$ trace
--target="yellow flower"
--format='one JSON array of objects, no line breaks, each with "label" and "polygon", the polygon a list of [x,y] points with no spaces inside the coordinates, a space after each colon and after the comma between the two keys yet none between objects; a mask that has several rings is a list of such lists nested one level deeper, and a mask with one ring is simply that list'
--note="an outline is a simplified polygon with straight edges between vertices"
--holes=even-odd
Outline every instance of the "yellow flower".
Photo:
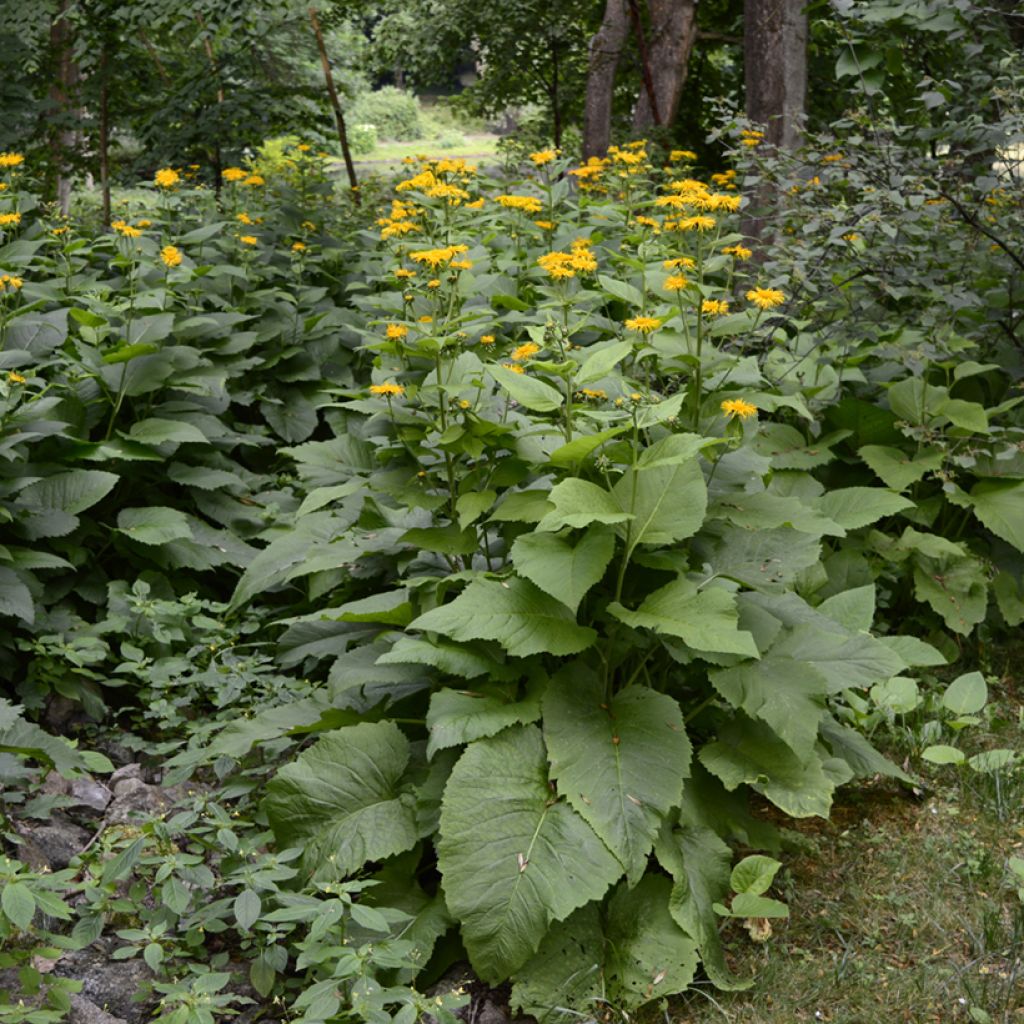
[{"label": "yellow flower", "polygon": [[299,143],[296,147],[299,151],[304,153],[309,152],[312,148],[310,144],[306,143]]},{"label": "yellow flower", "polygon": [[22,384],[26,383],[27,378],[24,376],[14,371],[10,371],[8,374],[8,379],[9,383],[18,384]]},{"label": "yellow flower", "polygon": [[540,346],[532,342],[527,342],[518,346],[510,353],[510,357],[513,362],[524,362],[530,359],[540,351]]},{"label": "yellow flower", "polygon": [[251,174],[242,180],[242,184],[246,186],[261,186],[265,185],[265,180],[260,174]]},{"label": "yellow flower", "polygon": [[696,263],[694,259],[684,256],[663,261],[663,266],[665,270],[682,269],[695,269]]},{"label": "yellow flower", "polygon": [[399,340],[407,336],[408,332],[408,327],[404,325],[391,323],[387,325],[386,332],[386,337],[391,340]]},{"label": "yellow flower", "polygon": [[369,389],[370,393],[374,395],[392,397],[399,397],[405,394],[405,387],[399,384],[391,382],[387,382],[379,385],[371,385]]},{"label": "yellow flower", "polygon": [[473,265],[473,261],[466,259],[454,260],[450,262],[449,267],[453,269],[462,270],[471,269]]},{"label": "yellow flower", "polygon": [[427,285],[428,289],[436,289],[440,287],[441,283],[440,279],[435,278],[428,280]]},{"label": "yellow flower", "polygon": [[529,159],[538,167],[545,165],[553,161],[559,154],[559,150],[555,149],[548,149],[529,153]]},{"label": "yellow flower", "polygon": [[702,301],[701,310],[705,315],[712,316],[726,315],[729,311],[729,304],[727,300],[720,300],[706,299]]},{"label": "yellow flower", "polygon": [[501,365],[505,368],[515,373],[520,374],[524,374],[524,368],[520,365],[513,363],[502,363]]},{"label": "yellow flower", "polygon": [[22,216],[20,212],[13,212],[9,213],[0,214],[0,227],[5,227],[11,225],[16,225],[20,223],[22,219]]},{"label": "yellow flower", "polygon": [[472,403],[469,400],[461,399],[458,404],[460,409],[464,410],[468,410],[471,406]]},{"label": "yellow flower", "polygon": [[245,225],[252,225],[256,222],[245,212],[241,212],[236,215],[236,220]]},{"label": "yellow flower", "polygon": [[785,300],[785,296],[783,292],[777,289],[761,288],[760,287],[746,292],[746,299],[751,302],[763,310],[768,310],[776,307],[782,304]]},{"label": "yellow flower", "polygon": [[306,244],[300,241],[295,241],[297,242],[292,243],[291,248],[292,252],[300,253],[306,250],[307,248]]},{"label": "yellow flower", "polygon": [[156,184],[162,188],[171,188],[177,184],[180,180],[180,176],[178,172],[171,168],[162,168],[157,171],[154,179]]},{"label": "yellow flower", "polygon": [[547,220],[537,220],[533,222],[539,229],[551,231],[556,227],[555,223]]},{"label": "yellow flower", "polygon": [[5,169],[17,167],[23,163],[25,158],[23,154],[12,152],[4,152],[0,154],[0,167]]},{"label": "yellow flower", "polygon": [[58,237],[68,233],[70,229],[68,225],[62,226],[51,229],[51,235]]},{"label": "yellow flower", "polygon": [[133,238],[141,237],[142,231],[138,228],[131,225],[121,219],[112,222],[111,226],[124,237]]},{"label": "yellow flower", "polygon": [[465,204],[465,207],[469,209],[478,209],[483,207],[485,200],[482,196],[476,200]]},{"label": "yellow flower", "polygon": [[636,223],[649,228],[658,229],[659,227],[658,221],[653,218],[640,215],[638,215],[634,218]]},{"label": "yellow flower", "polygon": [[24,282],[21,277],[4,274],[0,276],[0,292],[5,291],[15,291],[20,290],[23,286]]},{"label": "yellow flower", "polygon": [[669,291],[680,291],[686,288],[689,282],[687,278],[683,275],[673,275],[665,279],[663,286],[664,290]]},{"label": "yellow flower", "polygon": [[257,245],[259,240],[256,236],[248,235],[239,236],[239,241],[244,244],[249,246],[253,246]]},{"label": "yellow flower", "polygon": [[503,207],[520,211],[527,214],[535,214],[541,212],[543,205],[540,199],[530,196],[508,195],[499,195],[495,197],[497,202]]},{"label": "yellow flower", "polygon": [[494,344],[495,340],[495,335],[482,335],[479,340],[481,345],[487,346]]},{"label": "yellow flower", "polygon": [[443,263],[449,263],[458,255],[469,250],[467,245],[452,245],[442,248],[427,250],[422,250],[409,253],[409,258],[415,262],[426,263],[432,270]]},{"label": "yellow flower", "polygon": [[601,389],[595,389],[583,388],[578,394],[586,399],[597,401],[598,400],[602,400],[607,398],[607,393]]},{"label": "yellow flower", "polygon": [[316,231],[316,226],[313,222],[306,220],[301,223],[301,228],[306,231],[311,232]]},{"label": "yellow flower", "polygon": [[137,221],[136,226],[142,229],[148,228],[152,226],[152,221],[144,218]]},{"label": "yellow flower", "polygon": [[222,175],[223,180],[230,183],[240,181],[244,179],[248,176],[248,172],[242,168],[238,167],[230,167],[223,170]]},{"label": "yellow flower", "polygon": [[172,245],[166,245],[160,251],[160,258],[167,268],[171,268],[179,266],[182,261],[182,252],[176,247]]},{"label": "yellow flower", "polygon": [[696,161],[697,155],[695,152],[687,150],[671,150],[669,157],[670,162],[677,162],[685,160],[691,162]]},{"label": "yellow flower", "polygon": [[850,232],[842,236],[843,240],[852,243],[858,241],[861,237],[858,233],[854,232]]},{"label": "yellow flower", "polygon": [[660,327],[662,322],[658,317],[638,316],[625,321],[626,328],[630,330],[646,336],[655,331]]},{"label": "yellow flower", "polygon": [[736,260],[745,260],[750,258],[753,251],[740,245],[735,245],[723,247],[722,252],[725,254],[733,255]]},{"label": "yellow flower", "polygon": [[429,324],[433,323],[433,317],[429,315],[423,315],[418,318],[418,323]]},{"label": "yellow flower", "polygon": [[409,279],[416,276],[416,272],[407,268],[397,268],[394,272],[394,276],[399,279]]},{"label": "yellow flower", "polygon": [[837,162],[844,159],[844,154],[840,152],[833,153],[822,156],[822,163],[830,163]]},{"label": "yellow flower", "polygon": [[720,407],[723,413],[729,416],[738,416],[741,420],[745,420],[757,414],[757,407],[747,401],[740,399],[722,400]]},{"label": "yellow flower", "polygon": [[715,227],[716,222],[713,217],[704,215],[697,215],[692,217],[682,218],[676,223],[677,230],[695,230],[702,231],[709,230]]}]

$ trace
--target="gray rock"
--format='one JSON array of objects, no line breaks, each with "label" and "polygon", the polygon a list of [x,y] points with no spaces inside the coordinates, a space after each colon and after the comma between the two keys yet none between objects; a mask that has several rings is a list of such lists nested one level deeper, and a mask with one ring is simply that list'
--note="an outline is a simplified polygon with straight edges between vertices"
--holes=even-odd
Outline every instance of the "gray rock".
[{"label": "gray rock", "polygon": [[99,815],[103,813],[112,800],[112,795],[105,785],[87,776],[82,776],[71,781],[70,793],[77,806],[87,808]]},{"label": "gray rock", "polygon": [[90,1000],[77,993],[70,996],[71,1004],[69,1014],[65,1019],[68,1024],[127,1024],[123,1018],[114,1016],[102,1009]]},{"label": "gray rock", "polygon": [[108,781],[111,788],[115,788],[117,783],[129,778],[142,779],[142,765],[136,762],[132,762],[124,765],[115,770],[110,776]]},{"label": "gray rock", "polygon": [[169,790],[147,784],[137,776],[131,775],[112,782],[113,799],[107,809],[105,821],[109,824],[124,823],[140,816],[148,818],[161,815],[170,808],[178,794]]},{"label": "gray rock", "polygon": [[[56,976],[78,979],[84,984],[79,995],[109,1017],[119,1018],[126,1024],[142,1024],[150,1018],[151,1011],[157,1000],[149,990],[149,983],[154,976],[142,959],[114,960],[110,958],[117,945],[106,939],[101,939],[85,949],[68,953],[53,969]],[[110,1019],[83,1021],[78,1024],[111,1024]]]},{"label": "gray rock", "polygon": [[25,835],[29,843],[43,855],[52,870],[60,870],[68,866],[71,859],[79,854],[92,837],[90,832],[61,815],[54,813],[46,824],[25,829]]}]

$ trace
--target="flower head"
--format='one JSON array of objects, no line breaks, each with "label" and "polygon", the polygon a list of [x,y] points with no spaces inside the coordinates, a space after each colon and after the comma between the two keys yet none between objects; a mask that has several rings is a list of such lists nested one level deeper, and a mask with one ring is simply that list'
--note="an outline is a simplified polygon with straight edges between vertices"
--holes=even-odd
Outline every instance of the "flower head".
[{"label": "flower head", "polygon": [[391,340],[400,340],[408,335],[408,327],[404,325],[395,323],[387,324],[386,331],[386,337]]},{"label": "flower head", "polygon": [[665,270],[682,269],[695,269],[696,263],[693,258],[684,256],[663,261],[663,266]]},{"label": "flower head", "polygon": [[555,149],[548,149],[529,153],[529,159],[538,167],[545,165],[553,161],[559,154],[559,150]]},{"label": "flower head", "polygon": [[391,397],[399,397],[405,394],[405,387],[399,384],[392,382],[384,382],[386,383],[375,385],[371,385],[369,390],[372,395]]},{"label": "flower head", "polygon": [[182,252],[176,247],[172,245],[166,245],[160,251],[160,257],[165,266],[169,268],[177,267],[181,264],[183,256]]},{"label": "flower head", "polygon": [[307,246],[304,242],[298,241],[292,243],[291,247],[291,251],[295,253],[301,253],[307,249]]},{"label": "flower head", "polygon": [[508,195],[498,195],[495,198],[498,203],[505,208],[512,209],[528,214],[536,214],[541,212],[543,205],[540,199],[532,196]]},{"label": "flower head", "polygon": [[479,340],[481,345],[488,346],[493,345],[495,341],[495,335],[486,334],[481,336]]},{"label": "flower head", "polygon": [[230,167],[223,170],[222,175],[223,180],[230,183],[240,181],[248,177],[248,172],[242,168],[238,167]]},{"label": "flower head", "polygon": [[665,279],[663,286],[664,290],[669,291],[680,291],[686,288],[689,282],[685,276],[680,274],[672,275]]},{"label": "flower head", "polygon": [[509,356],[513,362],[524,362],[530,359],[540,351],[540,346],[532,342],[528,342],[520,345],[513,349]]},{"label": "flower head", "polygon": [[751,302],[763,310],[768,310],[776,307],[782,304],[785,300],[785,294],[780,290],[760,287],[747,291],[746,296],[747,300]]},{"label": "flower head", "polygon": [[15,291],[20,290],[23,286],[24,282],[22,278],[14,275],[2,274],[0,277],[0,293],[8,291]]},{"label": "flower head", "polygon": [[639,316],[625,320],[625,325],[628,330],[636,332],[646,336],[657,330],[661,325],[662,321],[658,318],[645,316]]},{"label": "flower head", "polygon": [[178,172],[171,168],[161,168],[156,173],[154,179],[157,186],[167,189],[174,187],[180,180],[180,176]]},{"label": "flower head", "polygon": [[242,184],[246,186],[261,186],[265,185],[265,180],[260,174],[251,174],[242,180]]},{"label": "flower head", "polygon": [[22,384],[26,383],[27,378],[19,373],[13,371],[9,371],[8,376],[8,382],[14,384]]},{"label": "flower head", "polygon": [[239,241],[245,245],[252,246],[256,246],[259,240],[256,236],[250,235],[239,236]]},{"label": "flower head", "polygon": [[24,155],[19,153],[11,152],[0,153],[0,168],[7,169],[19,166],[24,162]]},{"label": "flower head", "polygon": [[731,255],[737,260],[744,260],[749,259],[752,255],[752,250],[741,245],[740,244],[723,247],[722,251],[724,254]]},{"label": "flower head", "polygon": [[750,403],[742,399],[729,399],[721,402],[720,409],[728,416],[738,416],[742,421],[757,415],[757,407]]},{"label": "flower head", "polygon": [[728,314],[729,310],[729,304],[727,300],[704,299],[701,305],[701,312],[708,316],[719,316]]},{"label": "flower head", "polygon": [[20,223],[22,219],[22,214],[19,212],[12,212],[8,213],[0,214],[0,227],[4,227],[12,225],[16,225]]}]

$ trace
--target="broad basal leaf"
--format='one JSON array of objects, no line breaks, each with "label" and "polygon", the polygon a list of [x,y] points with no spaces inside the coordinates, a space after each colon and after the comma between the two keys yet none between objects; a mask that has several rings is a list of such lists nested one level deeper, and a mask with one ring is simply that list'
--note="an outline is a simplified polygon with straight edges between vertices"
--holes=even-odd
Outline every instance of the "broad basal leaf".
[{"label": "broad basal leaf", "polygon": [[547,501],[553,508],[545,514],[538,524],[538,530],[556,532],[566,527],[583,528],[594,522],[609,524],[621,523],[631,519],[630,514],[622,510],[611,493],[595,484],[574,478],[570,478],[555,485],[547,496]]},{"label": "broad basal leaf", "polygon": [[417,839],[413,794],[403,788],[401,781],[409,758],[409,743],[395,724],[363,723],[328,733],[294,762],[281,769],[268,785],[264,807],[280,845],[303,846],[305,867],[319,877],[345,876],[359,870],[367,861],[383,859],[413,847]]},{"label": "broad basal leaf", "polygon": [[620,534],[626,536],[630,551],[639,544],[670,544],[689,537],[698,531],[703,523],[707,504],[707,492],[703,474],[696,459],[676,463],[655,462],[652,466],[628,470],[613,488],[613,495],[621,510],[633,517],[628,525],[619,527]]},{"label": "broad basal leaf", "polygon": [[560,792],[600,836],[626,869],[631,884],[635,884],[643,873],[663,816],[681,800],[683,780],[689,775],[691,748],[677,701],[646,687],[628,686],[608,701],[604,685],[595,675],[575,665],[551,679],[544,701],[544,732],[551,762],[550,772]]},{"label": "broad basal leaf", "polygon": [[633,628],[646,628],[682,639],[690,647],[700,651],[739,654],[757,658],[760,654],[750,633],[740,630],[734,596],[720,587],[711,586],[701,590],[683,576],[649,595],[634,612],[617,603],[608,605],[608,611]]},{"label": "broad basal leaf", "polygon": [[588,591],[601,580],[614,552],[615,538],[611,532],[593,526],[574,544],[571,539],[548,533],[538,532],[519,535],[511,548],[511,558],[519,575],[528,579],[547,594],[557,599],[575,614],[581,601]]},{"label": "broad basal leaf", "polygon": [[577,625],[572,613],[562,604],[546,594],[529,581],[513,577],[507,581],[475,580],[452,602],[421,615],[409,625],[409,629],[436,632],[460,641],[487,639],[498,641],[512,656],[523,657],[538,653],[565,655],[577,653],[590,646],[596,638],[595,630]]},{"label": "broad basal leaf", "polygon": [[444,793],[437,846],[447,905],[461,925],[463,939],[475,971],[492,985],[518,970],[537,949],[551,922],[565,918],[575,909],[601,896],[621,872],[621,867],[587,823],[568,804],[554,800],[548,783],[546,754],[540,731],[534,725],[510,729],[470,745],[456,764]]},{"label": "broad basal leaf", "polygon": [[430,736],[427,751],[428,757],[432,757],[435,751],[491,736],[512,725],[536,722],[541,716],[540,689],[529,692],[520,700],[503,696],[496,692],[459,691],[445,688],[432,694],[426,722]]}]

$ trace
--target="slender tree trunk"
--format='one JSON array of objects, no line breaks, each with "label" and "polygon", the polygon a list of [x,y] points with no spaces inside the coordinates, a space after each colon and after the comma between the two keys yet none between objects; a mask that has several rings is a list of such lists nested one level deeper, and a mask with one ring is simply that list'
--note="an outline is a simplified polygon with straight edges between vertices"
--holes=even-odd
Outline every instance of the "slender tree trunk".
[{"label": "slender tree trunk", "polygon": [[315,8],[309,6],[308,13],[317,41],[326,86],[335,117],[340,144],[348,177],[354,200],[358,206],[360,200],[357,178],[348,140],[346,126],[343,113],[335,86],[323,37]]},{"label": "slender tree trunk", "polygon": [[71,25],[68,19],[69,0],[61,0],[59,8],[51,21],[50,32],[50,44],[54,62],[55,72],[50,89],[50,98],[54,106],[59,125],[52,135],[50,145],[54,170],[54,189],[59,211],[65,216],[69,213],[71,194],[70,158],[77,146],[80,133],[66,122],[72,114],[73,95],[78,83],[78,69],[72,57]]},{"label": "slender tree trunk", "polygon": [[[196,13],[195,17],[197,22],[204,33],[203,45],[212,74],[215,78],[218,84],[216,97],[219,110],[222,106],[226,97],[209,34],[206,30],[206,23],[201,13]],[[214,172],[215,189],[219,197],[222,184],[223,159],[219,133],[218,131],[210,156]],[[227,127],[222,124],[221,129]]]},{"label": "slender tree trunk", "polygon": [[804,10],[807,0],[744,0],[744,45],[746,112],[749,119],[765,126],[765,142],[781,149],[793,150],[800,145],[807,90],[807,16]]},{"label": "slender tree trunk", "polygon": [[651,27],[651,38],[648,57],[649,84],[645,75],[645,89],[640,95],[634,114],[633,131],[642,132],[653,126],[662,125],[671,126],[677,115],[683,88],[687,77],[689,61],[697,35],[696,16],[697,0],[649,0]]},{"label": "slender tree trunk", "polygon": [[99,131],[99,164],[102,204],[102,214],[104,226],[111,222],[111,196],[109,166],[109,64],[107,50],[104,46],[100,61],[100,73],[101,77],[100,88]]},{"label": "slender tree trunk", "polygon": [[[644,89],[640,99],[646,99],[649,123],[655,125],[659,125],[663,122],[660,116],[651,68],[651,63],[645,36],[642,19],[638,5],[637,0],[628,0],[630,19],[637,42],[641,66],[641,73]],[[636,119],[633,126],[636,127]]]},{"label": "slender tree trunk", "polygon": [[589,65],[585,99],[583,153],[584,157],[603,156],[607,150],[611,140],[612,105],[616,70],[629,33],[629,23],[625,0],[607,0],[602,25],[592,38],[589,45]]},{"label": "slender tree trunk", "polygon": [[561,99],[559,85],[559,58],[557,41],[552,40],[550,45],[551,57],[551,70],[552,76],[551,80],[550,97],[552,108],[552,120],[553,142],[556,149],[561,148],[562,132]]}]

